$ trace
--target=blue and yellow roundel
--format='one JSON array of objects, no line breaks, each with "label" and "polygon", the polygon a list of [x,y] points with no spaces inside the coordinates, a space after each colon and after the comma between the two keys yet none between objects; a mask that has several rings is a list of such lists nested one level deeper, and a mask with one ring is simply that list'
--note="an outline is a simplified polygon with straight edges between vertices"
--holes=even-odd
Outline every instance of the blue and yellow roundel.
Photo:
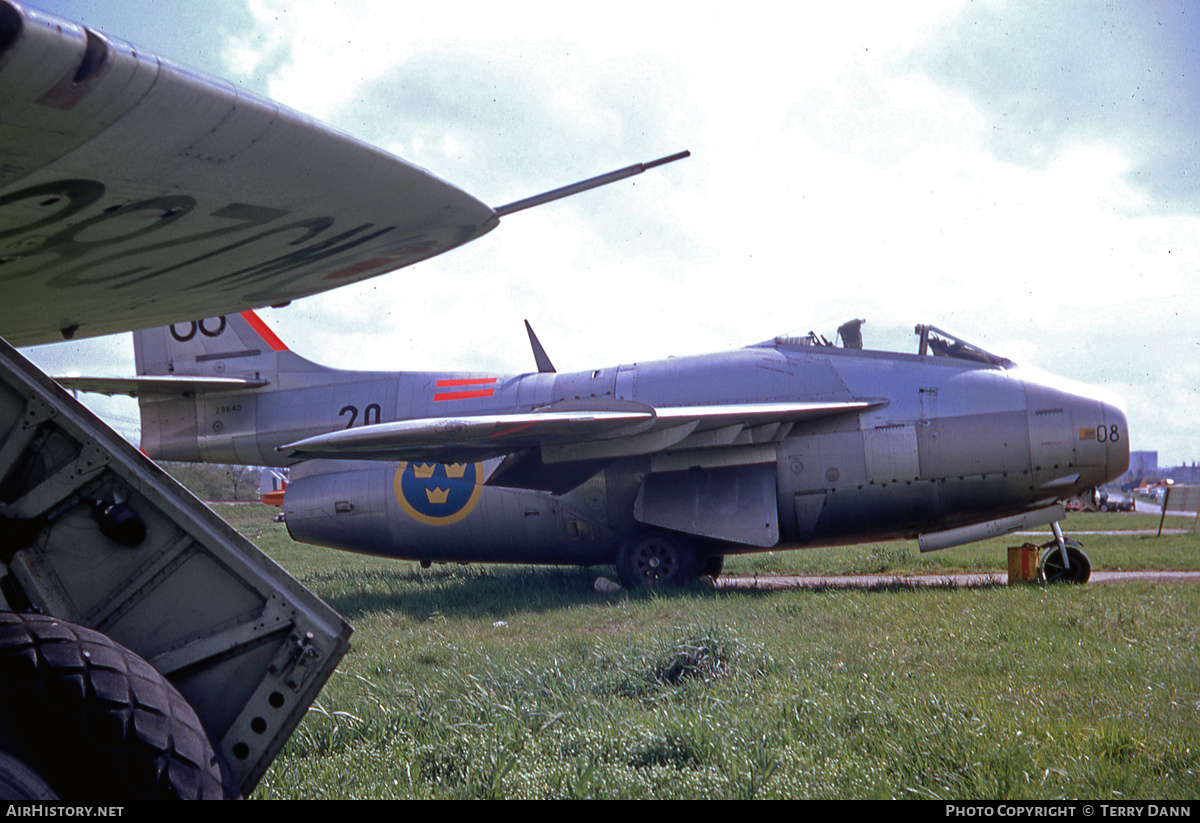
[{"label": "blue and yellow roundel", "polygon": [[483,486],[483,463],[449,463],[399,463],[394,476],[394,490],[396,499],[405,512],[419,522],[434,526],[449,525],[460,521],[472,511],[479,499]]}]

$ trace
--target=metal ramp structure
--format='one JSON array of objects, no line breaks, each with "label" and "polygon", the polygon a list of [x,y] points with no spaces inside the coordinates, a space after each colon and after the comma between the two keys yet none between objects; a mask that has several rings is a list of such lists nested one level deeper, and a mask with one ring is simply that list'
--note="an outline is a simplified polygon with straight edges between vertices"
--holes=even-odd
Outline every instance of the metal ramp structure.
[{"label": "metal ramp structure", "polygon": [[[46,615],[100,632],[146,660],[171,683],[193,708],[224,768],[226,784],[243,796],[253,790],[349,647],[350,625],[9,346],[0,341],[0,610]],[[56,774],[38,774],[56,792]]]}]

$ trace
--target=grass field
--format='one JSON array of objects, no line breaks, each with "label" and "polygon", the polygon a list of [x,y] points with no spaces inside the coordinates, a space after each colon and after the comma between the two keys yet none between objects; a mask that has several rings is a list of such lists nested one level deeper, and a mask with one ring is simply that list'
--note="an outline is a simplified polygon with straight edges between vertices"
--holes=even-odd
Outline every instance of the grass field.
[{"label": "grass field", "polygon": [[[351,621],[356,629],[351,652],[255,793],[255,798],[674,798],[819,797],[1183,799],[1200,797],[1200,588],[1176,584],[852,591],[715,592],[700,585],[668,593],[595,593],[591,583],[608,568],[434,567],[338,553],[291,543],[264,507],[251,505],[217,510]],[[745,556],[726,564],[730,574],[1003,570],[1009,538],[922,556],[908,543]],[[1095,568],[1200,569],[1200,536],[1081,535]],[[1066,532],[1157,529],[1158,517],[1122,514],[1070,515]]]}]

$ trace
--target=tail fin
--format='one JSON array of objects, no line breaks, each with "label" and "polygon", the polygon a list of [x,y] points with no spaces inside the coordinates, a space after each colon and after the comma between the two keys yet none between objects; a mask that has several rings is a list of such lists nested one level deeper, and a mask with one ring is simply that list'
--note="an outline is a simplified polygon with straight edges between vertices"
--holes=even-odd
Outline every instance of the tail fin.
[{"label": "tail fin", "polygon": [[134,332],[134,343],[137,374],[222,377],[253,377],[270,380],[278,369],[280,356],[298,359],[252,310],[239,313],[181,323]]},{"label": "tail fin", "polygon": [[[135,364],[140,380],[148,384],[139,395],[143,451],[156,460],[262,465],[274,462],[273,444],[266,444],[257,428],[257,406],[278,387],[280,373],[314,373],[330,371],[295,354],[251,311],[134,332]],[[228,384],[239,380],[250,383],[243,389]]]}]

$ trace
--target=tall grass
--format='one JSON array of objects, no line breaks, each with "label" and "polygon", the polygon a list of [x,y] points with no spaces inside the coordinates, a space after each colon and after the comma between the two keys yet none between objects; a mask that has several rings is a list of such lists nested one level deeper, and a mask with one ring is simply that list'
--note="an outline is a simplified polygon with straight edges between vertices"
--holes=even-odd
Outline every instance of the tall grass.
[{"label": "tall grass", "polygon": [[[295,546],[269,526],[257,541],[356,625],[353,649],[261,784],[256,797],[489,798],[726,798],[821,797],[1185,799],[1200,795],[1200,590],[1180,584],[861,591],[712,591],[700,586],[667,593],[596,593],[591,581],[604,570],[418,566]],[[1194,535],[1148,540],[1099,536],[1084,540],[1098,569],[1151,556],[1165,568],[1195,567],[1199,543]],[[956,563],[921,557],[908,543],[831,552],[799,552],[738,559],[737,563],[846,562],[911,569],[924,562]],[[973,549],[991,568],[1004,568],[1002,542]]]}]

